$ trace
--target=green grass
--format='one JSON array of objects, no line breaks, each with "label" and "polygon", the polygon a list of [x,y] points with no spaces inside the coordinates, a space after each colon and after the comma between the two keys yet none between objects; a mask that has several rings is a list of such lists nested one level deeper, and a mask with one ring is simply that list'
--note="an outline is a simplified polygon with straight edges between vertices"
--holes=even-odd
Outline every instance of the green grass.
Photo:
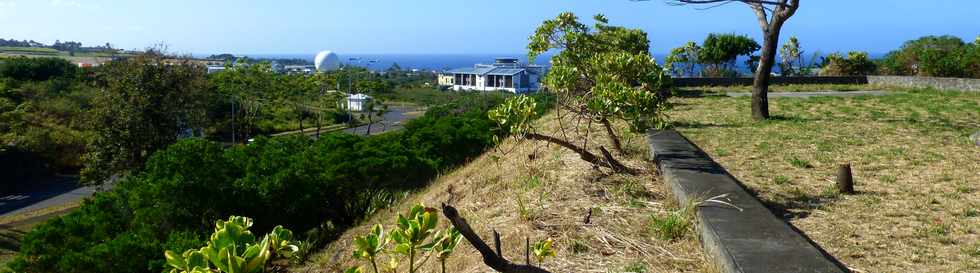
[{"label": "green grass", "polygon": [[38,54],[49,55],[62,54],[68,54],[65,52],[60,51],[50,48],[46,48],[24,47],[0,47],[0,52],[7,53],[15,53]]},{"label": "green grass", "polygon": [[625,265],[621,271],[621,272],[626,273],[644,273],[648,272],[647,263],[640,261],[632,262],[632,263]]},{"label": "green grass", "polygon": [[773,178],[773,182],[778,185],[781,185],[788,184],[792,181],[787,177],[782,175],[777,175],[777,176]]},{"label": "green grass", "polygon": [[690,206],[678,209],[670,212],[664,215],[652,215],[649,224],[649,229],[655,237],[662,240],[671,241],[684,237],[692,229],[693,213],[693,206]]},{"label": "green grass", "polygon": [[[980,93],[901,89],[901,93],[885,96],[792,98],[770,98],[771,120],[759,122],[750,119],[750,99],[719,96],[680,97],[672,99],[676,104],[669,114],[677,129],[705,151],[714,152],[713,157],[775,210],[846,264],[871,272],[890,272],[906,270],[921,272],[978,271],[980,266],[960,250],[962,243],[976,240],[976,221],[976,208],[980,208],[976,181],[980,181],[980,150],[969,140],[969,135],[980,129]],[[851,163],[857,195],[839,195],[834,185],[838,165]],[[796,90],[818,90],[828,86],[786,87]],[[944,259],[930,259],[916,254],[912,249]],[[910,269],[907,262],[915,259],[922,260]],[[935,219],[942,219],[944,226],[936,227]],[[861,89],[878,89],[871,85]],[[719,94],[727,89],[715,89]]]}]

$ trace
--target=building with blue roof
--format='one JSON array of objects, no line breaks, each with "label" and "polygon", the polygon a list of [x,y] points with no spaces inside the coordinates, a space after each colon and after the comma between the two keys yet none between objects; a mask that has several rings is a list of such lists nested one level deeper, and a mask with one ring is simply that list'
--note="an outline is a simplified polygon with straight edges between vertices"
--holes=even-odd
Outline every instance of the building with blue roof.
[{"label": "building with blue roof", "polygon": [[543,66],[522,64],[515,58],[497,58],[493,64],[478,64],[473,67],[452,69],[439,74],[438,81],[439,85],[455,90],[495,91],[496,90],[517,93],[524,93],[537,91],[540,87],[540,80],[544,73]]}]

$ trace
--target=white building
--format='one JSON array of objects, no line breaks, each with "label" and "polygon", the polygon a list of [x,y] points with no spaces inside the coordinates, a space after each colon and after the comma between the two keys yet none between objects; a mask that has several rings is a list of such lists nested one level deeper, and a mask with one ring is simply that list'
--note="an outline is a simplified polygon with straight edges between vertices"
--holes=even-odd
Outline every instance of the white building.
[{"label": "white building", "polygon": [[440,74],[439,81],[439,85],[448,86],[454,90],[468,90],[489,91],[500,90],[518,93],[532,92],[540,89],[540,80],[544,73],[543,66],[522,64],[516,58],[497,58],[493,64],[478,64],[471,68],[461,68],[450,70]]},{"label": "white building", "polygon": [[210,65],[208,66],[207,67],[207,74],[210,74],[226,70],[226,67],[222,65],[220,66],[214,65]]},{"label": "white building", "polygon": [[372,99],[371,97],[365,94],[350,94],[347,99],[347,106],[349,111],[359,112],[364,110],[364,107],[368,101]]},{"label": "white building", "polygon": [[288,74],[313,74],[316,70],[315,66],[311,65],[285,65],[283,69],[284,72]]}]

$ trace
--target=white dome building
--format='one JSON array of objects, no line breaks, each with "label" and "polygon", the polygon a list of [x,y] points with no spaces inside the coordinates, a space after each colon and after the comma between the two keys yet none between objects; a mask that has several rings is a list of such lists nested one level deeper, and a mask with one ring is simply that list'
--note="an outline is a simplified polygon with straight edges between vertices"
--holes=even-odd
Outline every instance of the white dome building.
[{"label": "white dome building", "polygon": [[317,71],[322,72],[332,71],[338,69],[340,65],[340,60],[337,54],[330,51],[321,51],[316,55],[315,60],[315,66]]}]

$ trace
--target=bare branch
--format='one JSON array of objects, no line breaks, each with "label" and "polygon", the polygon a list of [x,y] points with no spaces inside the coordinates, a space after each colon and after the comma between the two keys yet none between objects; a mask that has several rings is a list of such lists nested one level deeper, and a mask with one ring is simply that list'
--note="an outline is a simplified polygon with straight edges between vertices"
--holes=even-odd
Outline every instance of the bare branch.
[{"label": "bare branch", "polygon": [[770,24],[765,10],[762,4],[749,4],[755,13],[757,17],[758,22],[763,32],[768,32]]},{"label": "bare branch", "polygon": [[485,264],[498,272],[509,273],[549,273],[551,272],[535,266],[516,264],[511,262],[494,252],[494,250],[475,233],[464,218],[460,216],[457,210],[452,205],[442,204],[442,209],[445,216],[472,246],[478,250],[483,258]]},{"label": "bare branch", "polygon": [[[700,4],[716,4],[724,2],[741,2],[747,4],[759,4],[763,5],[784,6],[789,5],[783,0],[724,0],[667,0],[667,3],[671,5],[677,5]],[[649,1],[647,0],[631,0],[634,1]]]}]

